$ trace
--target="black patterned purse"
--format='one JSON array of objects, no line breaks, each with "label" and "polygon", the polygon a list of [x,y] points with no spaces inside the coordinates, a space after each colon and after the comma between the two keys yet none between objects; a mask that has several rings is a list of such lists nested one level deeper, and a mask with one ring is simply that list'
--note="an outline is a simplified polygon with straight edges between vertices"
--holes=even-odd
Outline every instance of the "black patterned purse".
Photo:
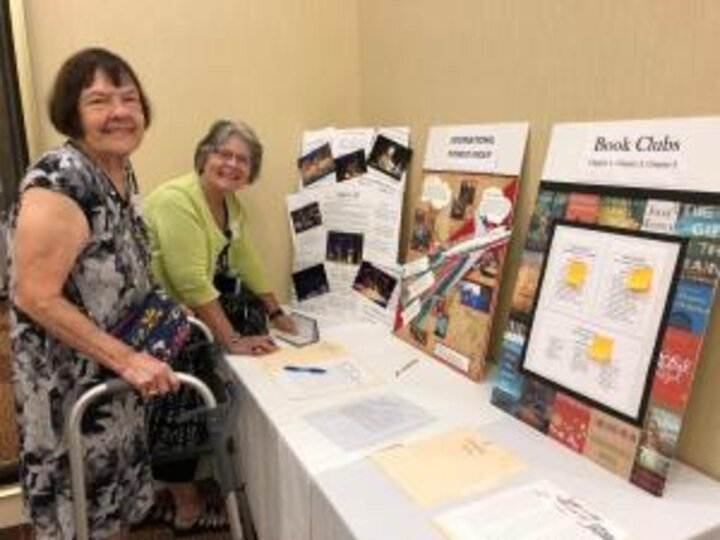
[{"label": "black patterned purse", "polygon": [[180,305],[168,296],[162,289],[154,288],[148,293],[140,304],[136,306],[123,316],[111,329],[111,333],[138,351],[143,351],[167,362],[176,357],[189,337],[190,325],[186,314]]}]

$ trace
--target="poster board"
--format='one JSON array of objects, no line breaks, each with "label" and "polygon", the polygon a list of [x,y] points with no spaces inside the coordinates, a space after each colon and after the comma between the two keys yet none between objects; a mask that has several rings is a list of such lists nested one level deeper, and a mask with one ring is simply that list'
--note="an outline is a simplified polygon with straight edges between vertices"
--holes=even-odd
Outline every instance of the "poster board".
[{"label": "poster board", "polygon": [[335,321],[370,321],[391,327],[399,290],[398,261],[400,229],[407,170],[412,155],[408,128],[353,128],[345,129],[325,128],[304,133],[298,162],[298,192],[287,196],[287,211],[294,252],[292,281],[294,305],[302,311]]},{"label": "poster board", "polygon": [[668,477],[714,299],[720,265],[720,158],[714,145],[720,135],[720,117],[555,125],[511,301],[511,310],[498,357],[499,370],[491,402],[540,431],[654,495],[662,495]]},{"label": "poster board", "polygon": [[502,275],[502,268],[513,219],[513,210],[519,187],[519,178],[528,129],[527,123],[512,124],[441,126],[431,128],[428,137],[421,194],[413,209],[410,238],[406,253],[395,333],[400,338],[477,381],[485,375],[485,357]]}]

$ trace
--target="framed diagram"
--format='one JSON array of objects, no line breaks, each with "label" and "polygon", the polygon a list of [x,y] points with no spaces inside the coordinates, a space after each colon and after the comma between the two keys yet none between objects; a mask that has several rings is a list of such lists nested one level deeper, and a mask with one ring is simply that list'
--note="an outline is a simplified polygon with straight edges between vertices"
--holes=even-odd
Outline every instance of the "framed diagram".
[{"label": "framed diagram", "polygon": [[556,220],[551,228],[549,245],[541,277],[521,368],[576,398],[585,401],[610,414],[634,424],[642,421],[660,349],[662,332],[669,316],[670,302],[682,265],[687,240],[680,237]]}]

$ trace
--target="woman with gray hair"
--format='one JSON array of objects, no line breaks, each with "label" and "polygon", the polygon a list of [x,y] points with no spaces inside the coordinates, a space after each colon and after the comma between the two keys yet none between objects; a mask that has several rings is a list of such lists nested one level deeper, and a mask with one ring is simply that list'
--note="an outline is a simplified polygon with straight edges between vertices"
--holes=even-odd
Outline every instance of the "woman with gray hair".
[{"label": "woman with gray hair", "polygon": [[[247,320],[246,313],[259,311],[264,320],[264,312],[275,327],[287,331],[294,331],[292,319],[284,313],[270,287],[266,273],[249,235],[246,212],[234,194],[257,180],[261,168],[263,148],[254,131],[244,123],[219,119],[197,145],[194,160],[194,172],[166,182],[147,197],[144,210],[151,237],[153,270],[156,277],[172,296],[195,311],[198,317],[210,327],[219,343],[231,354],[264,354],[276,350],[269,337],[254,335],[266,333],[265,321]],[[251,300],[254,294],[261,302]],[[260,309],[253,309],[259,303]]]},{"label": "woman with gray hair", "polygon": [[[269,285],[266,273],[250,238],[245,210],[235,194],[255,181],[261,170],[263,148],[254,131],[244,123],[219,119],[197,145],[194,158],[194,171],[166,182],[151,193],[145,200],[144,215],[149,231],[152,250],[152,269],[156,278],[171,296],[194,311],[197,316],[210,327],[216,339],[230,354],[261,355],[275,351],[277,347],[267,335],[268,322],[285,331],[294,331],[293,320],[283,312]],[[169,518],[175,530],[199,529],[217,521],[217,489],[207,489],[208,483],[192,484],[198,460],[190,459],[180,467],[177,463],[153,467],[156,479],[168,482],[168,490],[156,498],[155,517]],[[202,432],[180,418],[184,410],[193,408],[193,402],[181,391],[171,397],[158,400],[151,407],[149,442],[154,454],[180,447],[196,446],[203,441]],[[174,369],[202,375],[202,368],[195,359],[180,357]]]}]

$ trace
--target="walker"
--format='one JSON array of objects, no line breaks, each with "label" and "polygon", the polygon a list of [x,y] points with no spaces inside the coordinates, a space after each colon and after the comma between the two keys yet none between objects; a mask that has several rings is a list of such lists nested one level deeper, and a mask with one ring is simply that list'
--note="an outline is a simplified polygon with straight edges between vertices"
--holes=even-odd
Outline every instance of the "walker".
[{"label": "walker", "polygon": [[[219,406],[215,396],[208,385],[193,375],[178,373],[181,384],[189,386],[199,394],[205,403],[205,408],[191,413],[206,415],[210,443],[200,448],[185,449],[183,456],[212,453],[219,478],[217,480],[224,498],[231,533],[233,540],[252,540],[255,536],[246,502],[243,496],[242,510],[245,519],[241,520],[240,515],[235,477],[231,456],[233,450],[232,431],[237,422],[239,407],[239,401],[235,387],[230,383],[224,385],[227,402]],[[95,386],[84,393],[71,409],[68,422],[65,429],[69,447],[69,452],[76,536],[77,540],[87,540],[89,536],[87,515],[85,503],[86,497],[84,470],[84,450],[80,426],[85,411],[93,401],[103,396],[112,395],[133,390],[132,386],[123,379],[114,379]],[[215,341],[212,334],[205,324],[190,316],[190,323],[200,329],[210,345]],[[222,373],[221,366],[215,366],[215,371]]]}]

